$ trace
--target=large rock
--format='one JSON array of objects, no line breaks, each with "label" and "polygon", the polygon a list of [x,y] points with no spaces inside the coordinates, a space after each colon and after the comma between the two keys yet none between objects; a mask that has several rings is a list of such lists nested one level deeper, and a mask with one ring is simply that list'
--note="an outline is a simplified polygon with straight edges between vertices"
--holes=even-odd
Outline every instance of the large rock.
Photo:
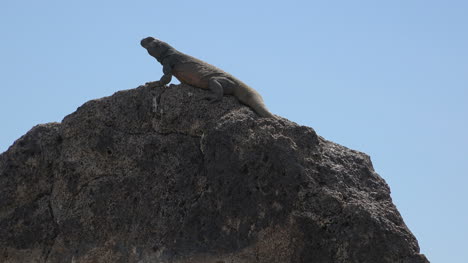
[{"label": "large rock", "polygon": [[201,99],[205,91],[181,85],[157,89],[140,88],[118,92],[112,96],[87,102],[61,122],[38,125],[14,143],[0,158],[0,262],[211,262],[215,263],[244,262],[286,263],[291,262],[391,262],[412,263],[429,262],[419,251],[417,241],[408,229],[391,200],[389,187],[373,169],[370,159],[366,154],[349,149],[317,136],[312,128],[301,126],[287,120],[259,118],[247,107],[239,104],[234,97],[226,96],[221,103],[211,104]]}]

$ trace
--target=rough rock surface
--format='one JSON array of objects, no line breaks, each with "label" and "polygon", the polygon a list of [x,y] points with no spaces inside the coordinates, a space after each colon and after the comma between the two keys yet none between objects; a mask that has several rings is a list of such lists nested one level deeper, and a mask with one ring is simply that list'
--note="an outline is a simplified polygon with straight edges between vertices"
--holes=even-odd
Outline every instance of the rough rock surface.
[{"label": "rough rock surface", "polygon": [[61,122],[35,126],[0,156],[0,262],[159,262],[188,263],[301,262],[366,263],[387,262],[416,263],[429,262],[419,251],[417,241],[408,229],[391,200],[389,187],[373,169],[369,156],[326,140],[316,134],[312,128],[301,126],[287,120],[258,118],[249,108],[239,104],[234,97],[226,96],[221,103],[211,104],[200,99],[205,91],[182,85],[150,90],[144,87],[118,92],[112,96],[87,102]]}]

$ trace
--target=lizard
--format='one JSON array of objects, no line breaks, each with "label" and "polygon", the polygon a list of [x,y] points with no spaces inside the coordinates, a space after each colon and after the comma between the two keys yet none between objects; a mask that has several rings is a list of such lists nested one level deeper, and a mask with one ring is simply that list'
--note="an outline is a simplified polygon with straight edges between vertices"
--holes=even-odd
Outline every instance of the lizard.
[{"label": "lizard", "polygon": [[224,94],[234,96],[242,103],[250,107],[261,117],[265,117],[276,118],[266,107],[260,94],[254,89],[230,74],[212,65],[201,60],[178,51],[167,43],[152,37],[147,37],[141,40],[141,46],[163,66],[163,76],[157,81],[147,82],[145,86],[153,88],[167,85],[174,76],[182,83],[198,88],[211,90],[211,93],[203,98],[211,102],[217,102],[222,100]]}]

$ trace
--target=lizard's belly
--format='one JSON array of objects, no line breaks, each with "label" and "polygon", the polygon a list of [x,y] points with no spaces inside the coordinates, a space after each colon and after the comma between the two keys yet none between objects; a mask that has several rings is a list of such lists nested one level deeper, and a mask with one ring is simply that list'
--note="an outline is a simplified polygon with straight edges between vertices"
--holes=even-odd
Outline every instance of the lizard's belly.
[{"label": "lizard's belly", "polygon": [[177,65],[173,68],[172,73],[180,82],[188,84],[199,88],[208,89],[208,80],[210,76],[214,74],[213,69],[202,64],[196,63],[182,63]]}]

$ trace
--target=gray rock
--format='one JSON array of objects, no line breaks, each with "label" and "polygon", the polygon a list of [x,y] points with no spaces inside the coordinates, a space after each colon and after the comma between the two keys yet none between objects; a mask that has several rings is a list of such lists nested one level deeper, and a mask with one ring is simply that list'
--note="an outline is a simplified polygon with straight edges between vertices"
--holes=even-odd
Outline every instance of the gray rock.
[{"label": "gray rock", "polygon": [[87,102],[61,122],[36,126],[12,145],[0,158],[0,262],[162,262],[166,263],[291,262],[383,262],[420,263],[429,261],[419,251],[418,243],[406,226],[391,199],[389,186],[374,170],[368,155],[344,147],[317,136],[312,128],[298,125],[285,119],[260,118],[249,108],[238,103],[234,97],[226,96],[221,103],[212,104],[200,99],[206,91],[182,85],[150,90],[144,87],[118,92],[112,96]]}]

